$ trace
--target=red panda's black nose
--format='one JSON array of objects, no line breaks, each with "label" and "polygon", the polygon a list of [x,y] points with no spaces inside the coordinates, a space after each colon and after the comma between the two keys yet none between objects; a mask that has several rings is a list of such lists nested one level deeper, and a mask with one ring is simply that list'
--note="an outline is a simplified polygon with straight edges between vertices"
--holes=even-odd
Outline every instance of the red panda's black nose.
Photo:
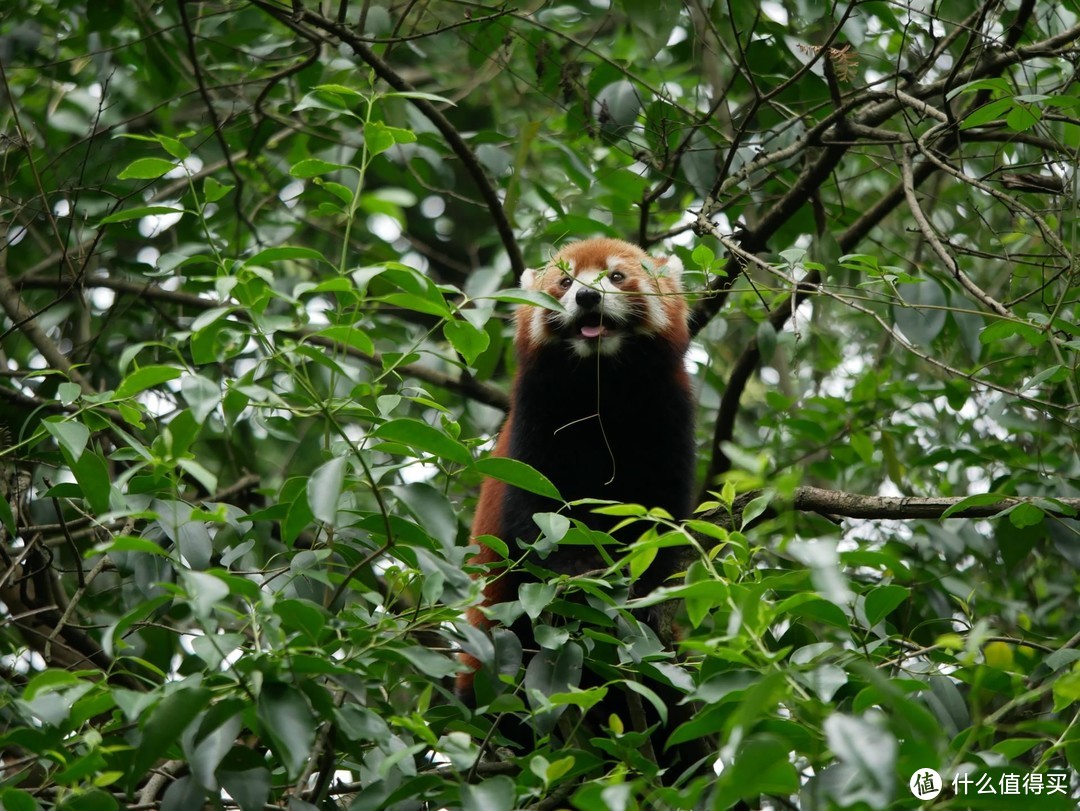
[{"label": "red panda's black nose", "polygon": [[591,310],[596,308],[600,303],[601,299],[601,295],[599,291],[589,288],[581,288],[576,292],[576,304],[584,310]]}]

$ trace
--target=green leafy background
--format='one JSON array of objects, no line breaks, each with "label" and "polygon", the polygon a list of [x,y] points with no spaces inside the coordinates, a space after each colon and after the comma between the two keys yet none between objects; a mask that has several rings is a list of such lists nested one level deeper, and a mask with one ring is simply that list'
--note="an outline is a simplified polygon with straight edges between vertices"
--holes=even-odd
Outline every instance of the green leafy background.
[{"label": "green leafy background", "polygon": [[[826,4],[632,0],[528,3],[30,2],[1,9],[0,480],[0,807],[8,811],[142,809],[660,809],[921,807],[906,782],[920,768],[945,775],[939,808],[1075,808],[1080,763],[1077,538],[1080,299],[1076,259],[1075,155],[1080,145],[1077,3]],[[467,549],[469,522],[484,474],[548,495],[552,484],[527,466],[486,457],[508,400],[513,305],[536,297],[514,290],[517,276],[568,240],[593,234],[630,239],[685,262],[696,336],[689,358],[698,402],[700,513],[684,527],[642,509],[609,507],[641,527],[642,539],[607,574],[532,585],[497,618],[528,612],[543,652],[519,675],[520,646],[503,631],[487,637],[461,620],[480,595]],[[659,703],[649,684],[665,684],[698,709],[670,741],[713,740],[718,772],[674,782],[631,719],[605,719],[588,733],[572,723],[605,689],[576,690],[582,666]],[[679,613],[678,657],[627,611],[626,577],[639,575],[659,549],[686,557],[686,576],[646,600]],[[562,730],[511,756],[493,750],[492,722],[503,713]],[[452,696],[460,646],[486,662],[475,713]],[[560,515],[538,516],[545,544],[589,542]],[[963,775],[993,782],[997,794],[952,788]]]}]

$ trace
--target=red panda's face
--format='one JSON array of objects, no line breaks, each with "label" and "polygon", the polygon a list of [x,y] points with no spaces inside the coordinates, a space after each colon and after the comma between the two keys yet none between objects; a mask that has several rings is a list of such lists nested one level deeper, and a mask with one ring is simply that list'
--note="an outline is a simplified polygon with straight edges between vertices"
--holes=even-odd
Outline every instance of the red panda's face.
[{"label": "red panda's face", "polygon": [[542,270],[526,271],[521,280],[521,288],[546,292],[560,301],[566,313],[556,312],[533,306],[521,306],[517,316],[519,345],[526,347],[565,341],[576,354],[585,357],[597,354],[612,355],[618,352],[629,334],[650,335],[684,345],[687,338],[687,307],[680,285],[681,263],[676,257],[654,258],[632,244],[613,239],[592,239],[570,244],[558,252]]}]

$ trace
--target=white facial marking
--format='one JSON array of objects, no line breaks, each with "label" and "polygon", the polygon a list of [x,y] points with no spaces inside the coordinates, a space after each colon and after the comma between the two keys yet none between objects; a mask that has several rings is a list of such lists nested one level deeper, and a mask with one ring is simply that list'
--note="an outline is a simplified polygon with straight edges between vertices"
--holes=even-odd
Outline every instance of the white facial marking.
[{"label": "white facial marking", "polygon": [[644,296],[648,313],[648,322],[653,332],[663,332],[669,325],[670,321],[663,303],[658,286],[650,282]]},{"label": "white facial marking", "polygon": [[546,311],[542,308],[533,306],[529,315],[529,335],[532,342],[536,344],[541,344],[547,342],[547,337],[544,323]]},{"label": "white facial marking", "polygon": [[610,356],[618,353],[624,338],[622,334],[614,334],[595,340],[580,338],[571,338],[570,343],[575,354],[582,358],[592,357],[597,353]]}]

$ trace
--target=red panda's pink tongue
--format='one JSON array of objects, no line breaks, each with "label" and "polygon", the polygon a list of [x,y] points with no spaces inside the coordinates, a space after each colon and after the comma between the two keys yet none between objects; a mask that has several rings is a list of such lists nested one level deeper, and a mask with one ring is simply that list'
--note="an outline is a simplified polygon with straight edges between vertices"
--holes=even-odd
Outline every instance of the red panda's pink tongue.
[{"label": "red panda's pink tongue", "polygon": [[581,335],[586,338],[596,338],[601,336],[605,331],[603,326],[599,325],[591,326],[593,325],[582,325],[580,328]]}]

